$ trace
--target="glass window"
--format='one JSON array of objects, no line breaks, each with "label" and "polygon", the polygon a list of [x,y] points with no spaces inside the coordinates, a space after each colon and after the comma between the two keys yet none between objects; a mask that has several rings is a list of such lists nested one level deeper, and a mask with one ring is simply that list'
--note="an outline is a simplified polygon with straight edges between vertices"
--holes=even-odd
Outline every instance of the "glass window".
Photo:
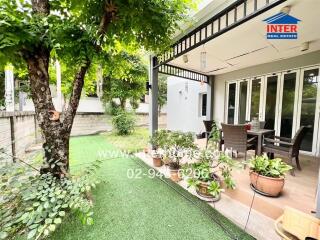
[{"label": "glass window", "polygon": [[265,127],[263,128],[270,129],[275,129],[275,119],[276,107],[277,101],[276,103],[277,97],[277,90],[278,76],[274,75],[276,76],[269,76],[267,79],[266,99],[265,112]]},{"label": "glass window", "polygon": [[234,124],[235,114],[235,110],[236,88],[236,83],[231,83],[233,84],[229,84],[229,88],[228,105],[228,121],[227,119],[228,124]]},{"label": "glass window", "polygon": [[293,119],[294,108],[295,98],[296,75],[296,73],[295,72],[293,73],[288,73],[284,75],[283,90],[282,104],[281,121],[280,136],[290,138],[292,137]]},{"label": "glass window", "polygon": [[252,80],[251,101],[251,107],[250,120],[252,120],[254,116],[255,117],[259,117],[260,98],[261,80],[261,79],[259,78]]},{"label": "glass window", "polygon": [[239,103],[239,116],[238,120],[239,124],[244,124],[246,121],[247,102],[247,92],[248,82],[246,81],[242,81],[241,83],[240,81],[240,86]]},{"label": "glass window", "polygon": [[207,94],[202,94],[202,103],[201,114],[202,116],[206,116],[207,108]]},{"label": "glass window", "polygon": [[319,78],[319,69],[308,70],[304,71],[303,76],[303,85],[302,100],[301,107],[300,126],[308,126],[312,127],[308,131],[302,142],[301,149],[307,151],[312,151],[314,127],[315,113],[316,109],[317,89]]}]

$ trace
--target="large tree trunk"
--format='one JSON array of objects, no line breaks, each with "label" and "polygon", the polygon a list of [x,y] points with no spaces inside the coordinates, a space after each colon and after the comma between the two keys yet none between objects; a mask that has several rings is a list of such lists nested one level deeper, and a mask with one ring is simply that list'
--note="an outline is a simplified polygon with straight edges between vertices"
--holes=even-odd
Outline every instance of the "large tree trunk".
[{"label": "large tree trunk", "polygon": [[31,93],[39,126],[41,129],[44,139],[45,164],[42,169],[42,172],[47,172],[49,171],[59,176],[64,175],[68,172],[68,151],[70,131],[69,131],[64,128],[60,118],[56,119],[52,119],[52,114],[55,113],[55,109],[52,100],[49,84],[49,76],[48,72],[49,62],[49,56],[50,54],[48,49],[40,47],[34,50],[32,54],[25,54],[24,56],[28,66],[29,77],[31,89]]},{"label": "large tree trunk", "polygon": [[[44,138],[43,148],[45,153],[45,165],[41,168],[41,173],[50,172],[59,178],[67,176],[69,169],[69,143],[70,135],[74,119],[79,103],[84,82],[84,78],[92,61],[87,57],[86,63],[82,64],[75,76],[73,84],[73,88],[67,110],[61,116],[55,110],[52,99],[49,83],[49,74],[48,72],[50,56],[50,49],[44,44],[39,44],[32,49],[22,50],[22,54],[27,64],[28,68],[32,99],[35,107],[36,116]],[[114,16],[116,10],[114,6],[110,5],[107,0],[106,4],[105,13],[103,14],[99,28],[98,35],[102,37],[111,21]],[[40,15],[48,15],[50,12],[50,7],[49,0],[31,0],[32,4],[33,14]],[[101,51],[100,46],[96,45],[97,51]]]},{"label": "large tree trunk", "polygon": [[[48,72],[49,62],[49,53],[47,49],[38,49],[32,54],[26,54],[25,58],[28,65],[28,69],[31,88],[31,93],[39,126],[43,134],[44,140],[43,148],[45,153],[45,165],[42,167],[41,172],[51,172],[55,175],[61,177],[67,175],[69,168],[69,140],[73,122],[81,95],[81,91],[83,87],[85,75],[90,65],[90,61],[88,60],[86,65],[82,66],[77,74],[76,74],[73,85],[74,87],[67,110],[61,117],[55,110],[52,100],[49,84],[49,76]],[[57,113],[57,118],[52,117]]]}]

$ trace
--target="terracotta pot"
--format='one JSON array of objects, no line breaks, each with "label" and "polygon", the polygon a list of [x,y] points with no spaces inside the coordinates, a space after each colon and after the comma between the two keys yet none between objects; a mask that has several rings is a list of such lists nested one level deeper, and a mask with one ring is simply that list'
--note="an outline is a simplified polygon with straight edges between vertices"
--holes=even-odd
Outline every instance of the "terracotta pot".
[{"label": "terracotta pot", "polygon": [[283,178],[285,177],[276,178],[268,177],[260,175],[255,172],[251,171],[249,174],[250,176],[250,180],[253,187],[257,190],[269,196],[276,197],[280,194],[284,186],[285,179]]},{"label": "terracotta pot", "polygon": [[179,182],[181,179],[180,174],[178,169],[170,169],[170,179],[175,182]]},{"label": "terracotta pot", "polygon": [[163,164],[161,157],[158,156],[154,156],[153,159],[153,165],[156,167],[161,167]]},{"label": "terracotta pot", "polygon": [[213,201],[217,201],[220,200],[221,196],[221,194],[218,195],[220,196],[215,197],[211,195],[208,191],[208,186],[210,185],[206,182],[202,182],[198,185],[198,189],[195,191],[202,197],[209,198]]}]

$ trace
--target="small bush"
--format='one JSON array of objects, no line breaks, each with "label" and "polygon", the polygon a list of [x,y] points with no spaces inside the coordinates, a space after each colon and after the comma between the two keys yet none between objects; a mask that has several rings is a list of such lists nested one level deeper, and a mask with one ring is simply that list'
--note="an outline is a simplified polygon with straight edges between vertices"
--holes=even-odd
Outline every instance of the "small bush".
[{"label": "small bush", "polygon": [[133,113],[131,113],[124,111],[119,111],[117,115],[112,118],[112,123],[114,127],[114,128],[117,132],[118,135],[127,135],[131,134],[134,130],[135,125],[136,121],[135,116]]},{"label": "small bush", "polygon": [[111,101],[105,105],[105,110],[106,114],[113,116],[115,116],[121,111],[121,107],[116,102],[112,101]]},{"label": "small bush", "polygon": [[90,195],[91,189],[95,187],[98,182],[95,176],[101,162],[99,161],[88,167],[85,172],[78,176],[74,176],[69,178],[58,179],[52,176],[50,173],[41,175],[35,174],[25,167],[17,164],[8,165],[0,168],[0,187],[1,191],[0,204],[0,239],[15,239],[19,235],[26,234],[28,239],[42,239],[47,237],[59,227],[67,214],[72,214],[78,216],[83,224],[92,225],[93,223],[92,201]]}]

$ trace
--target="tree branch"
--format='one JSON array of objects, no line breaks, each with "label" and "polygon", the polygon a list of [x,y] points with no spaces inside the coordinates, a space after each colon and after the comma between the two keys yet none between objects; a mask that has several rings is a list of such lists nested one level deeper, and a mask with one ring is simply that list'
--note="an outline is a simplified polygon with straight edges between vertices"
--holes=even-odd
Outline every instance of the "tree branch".
[{"label": "tree branch", "polygon": [[42,14],[48,15],[50,12],[50,7],[49,0],[31,0],[32,4],[32,8],[33,12],[37,13]]},{"label": "tree branch", "polygon": [[[65,113],[64,116],[63,126],[64,130],[70,133],[75,115],[78,107],[84,82],[84,78],[91,64],[91,60],[87,56],[87,61],[80,69],[75,76],[73,83],[73,88],[72,93],[70,97],[68,108]],[[104,12],[100,22],[97,34],[98,34],[98,38],[103,38],[110,24],[116,17],[117,8],[111,0],[105,2]],[[96,45],[97,52],[101,51],[100,45]]]},{"label": "tree branch", "polygon": [[82,90],[84,83],[84,79],[85,75],[91,64],[91,61],[88,59],[86,62],[80,69],[77,73],[73,82],[73,89],[72,93],[70,97],[68,108],[64,114],[63,127],[66,132],[70,133],[71,131],[72,126],[74,117],[76,113],[81,95]]}]

